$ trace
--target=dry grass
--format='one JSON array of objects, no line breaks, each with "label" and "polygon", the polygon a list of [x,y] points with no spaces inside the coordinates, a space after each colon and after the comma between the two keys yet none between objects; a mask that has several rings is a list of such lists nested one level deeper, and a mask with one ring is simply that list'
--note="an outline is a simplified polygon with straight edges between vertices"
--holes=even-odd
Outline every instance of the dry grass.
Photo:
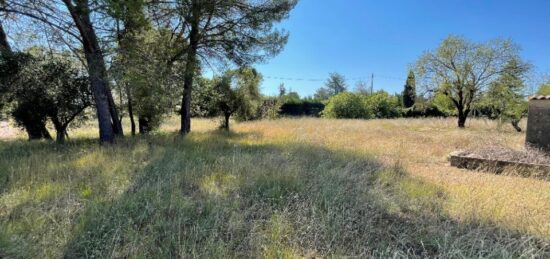
[{"label": "dry grass", "polygon": [[485,146],[480,146],[475,149],[466,151],[462,154],[466,154],[475,157],[493,160],[510,161],[522,163],[534,164],[543,165],[550,165],[550,157],[547,153],[540,150],[535,149],[531,148],[524,150],[515,150],[504,146],[494,145],[489,145]]},{"label": "dry grass", "polygon": [[358,256],[363,257],[546,257],[550,256],[550,183],[536,180],[463,171],[448,166],[447,155],[453,150],[474,148],[482,143],[491,143],[517,149],[522,149],[524,136],[507,128],[496,130],[494,123],[477,120],[471,121],[468,129],[459,130],[452,119],[344,120],[304,119],[286,119],[236,124],[231,135],[216,131],[217,120],[193,120],[194,133],[183,139],[171,133],[177,129],[178,118],[171,118],[161,132],[149,137],[126,138],[113,147],[99,148],[94,139],[97,133],[93,127],[72,132],[72,141],[64,146],[15,140],[0,142],[0,256],[13,257],[265,257],[269,258]]},{"label": "dry grass", "polygon": [[497,130],[494,122],[482,120],[470,120],[468,128],[463,130],[456,128],[454,119],[408,119],[386,120],[328,120],[308,119],[288,120],[243,124],[238,127],[238,132],[260,132],[263,138],[276,142],[281,141],[308,143],[325,146],[333,150],[345,150],[373,156],[388,165],[400,163],[410,175],[441,187],[450,199],[445,200],[444,208],[447,214],[458,221],[492,223],[550,240],[550,183],[537,180],[477,173],[454,168],[449,166],[447,158],[451,151],[477,149],[482,146],[489,145],[505,146],[517,150],[523,150],[525,135],[507,127]]}]

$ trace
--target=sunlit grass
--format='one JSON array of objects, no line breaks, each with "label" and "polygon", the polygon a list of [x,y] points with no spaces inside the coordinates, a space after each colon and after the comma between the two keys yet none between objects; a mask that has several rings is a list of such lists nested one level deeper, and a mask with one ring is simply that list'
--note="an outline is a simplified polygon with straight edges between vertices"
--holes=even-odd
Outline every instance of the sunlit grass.
[{"label": "sunlit grass", "polygon": [[232,133],[217,132],[218,120],[193,120],[193,133],[183,138],[177,135],[179,119],[170,117],[160,131],[151,136],[120,139],[115,146],[100,147],[97,143],[97,129],[91,126],[71,131],[71,140],[65,146],[45,142],[29,143],[21,138],[0,142],[0,257],[205,257],[209,258],[244,257],[286,258],[331,256],[422,257],[550,257],[550,183],[531,179],[470,172],[449,167],[446,158],[449,152],[486,143],[498,144],[522,149],[524,136],[507,127],[497,130],[492,122],[474,119],[466,130],[459,130],[452,119],[342,120],[304,119],[286,119],[235,124]]}]

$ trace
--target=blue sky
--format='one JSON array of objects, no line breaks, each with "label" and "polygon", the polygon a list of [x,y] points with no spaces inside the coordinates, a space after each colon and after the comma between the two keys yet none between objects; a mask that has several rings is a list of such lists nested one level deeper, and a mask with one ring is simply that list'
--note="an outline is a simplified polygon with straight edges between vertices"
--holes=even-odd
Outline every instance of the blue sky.
[{"label": "blue sky", "polygon": [[290,32],[290,39],[283,52],[276,57],[257,67],[264,76],[262,90],[264,94],[276,94],[280,83],[304,96],[313,94],[317,88],[321,87],[330,72],[339,72],[348,79],[348,84],[352,89],[359,78],[370,84],[370,76],[374,72],[374,89],[383,89],[392,93],[401,91],[408,68],[424,51],[436,48],[442,39],[451,34],[461,35],[473,41],[483,41],[498,37],[511,38],[522,47],[522,57],[532,63],[538,73],[550,73],[550,0],[367,0],[301,0],[288,19],[280,25]]}]

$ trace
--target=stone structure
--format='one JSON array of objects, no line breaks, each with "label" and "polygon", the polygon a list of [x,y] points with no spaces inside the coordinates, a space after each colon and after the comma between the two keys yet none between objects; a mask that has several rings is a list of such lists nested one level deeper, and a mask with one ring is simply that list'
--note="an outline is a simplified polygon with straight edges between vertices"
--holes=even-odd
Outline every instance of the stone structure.
[{"label": "stone structure", "polygon": [[527,129],[526,144],[533,147],[542,149],[546,151],[550,152],[550,95],[546,96],[534,96],[529,99],[529,109]]}]

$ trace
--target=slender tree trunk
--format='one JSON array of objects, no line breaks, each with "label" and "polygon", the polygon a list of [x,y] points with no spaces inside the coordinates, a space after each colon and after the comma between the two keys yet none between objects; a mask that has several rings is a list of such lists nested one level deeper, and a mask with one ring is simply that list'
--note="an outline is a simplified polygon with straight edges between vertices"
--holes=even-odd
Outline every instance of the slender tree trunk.
[{"label": "slender tree trunk", "polygon": [[136,134],[136,126],[133,113],[133,101],[131,93],[131,91],[128,85],[126,87],[126,91],[128,102],[128,112],[130,120],[131,126],[131,132],[132,136],[135,136]]},{"label": "slender tree trunk", "polygon": [[75,6],[71,0],[63,0],[69,11],[82,37],[84,53],[88,64],[88,71],[91,83],[91,88],[96,104],[96,108],[98,120],[100,137],[100,143],[114,143],[115,139],[115,135],[123,135],[121,123],[119,119],[108,82],[104,58],[95,32],[90,19],[90,12],[88,4],[88,0],[83,0],[77,1]]},{"label": "slender tree trunk", "polygon": [[512,119],[511,122],[512,125],[517,132],[522,132],[521,126],[520,128],[519,125],[520,120]]},{"label": "slender tree trunk", "polygon": [[192,7],[193,9],[193,16],[191,20],[190,43],[188,48],[187,59],[184,77],[184,91],[182,99],[181,114],[181,123],[180,134],[185,135],[190,132],[191,128],[191,112],[190,112],[192,93],[192,89],[194,78],[195,71],[197,67],[197,53],[199,38],[199,26],[198,22],[199,16],[198,7],[195,2]]},{"label": "slender tree trunk", "polygon": [[231,114],[232,113],[224,113],[224,121],[222,127],[224,129],[228,131],[230,130],[230,123],[229,125],[230,121],[229,122]]}]

